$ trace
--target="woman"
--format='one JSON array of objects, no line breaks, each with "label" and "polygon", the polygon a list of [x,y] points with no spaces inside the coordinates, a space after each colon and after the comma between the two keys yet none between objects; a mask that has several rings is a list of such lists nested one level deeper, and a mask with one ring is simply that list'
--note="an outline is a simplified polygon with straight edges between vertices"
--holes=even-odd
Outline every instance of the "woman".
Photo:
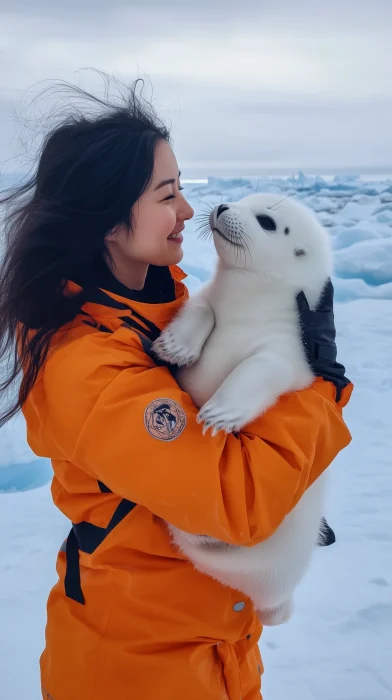
[{"label": "woman", "polygon": [[318,315],[299,303],[307,349],[317,377],[311,388],[287,396],[239,435],[204,436],[196,421],[197,409],[178,385],[169,369],[155,361],[150,346],[187,297],[181,270],[176,266],[182,259],[182,229],[194,212],[181,193],[178,165],[169,143],[169,134],[152,110],[138,98],[134,87],[122,108],[101,101],[102,113],[93,117],[74,115],[51,132],[45,140],[34,177],[25,187],[8,196],[8,204],[25,198],[8,218],[7,248],[1,273],[0,327],[4,357],[17,337],[17,351],[4,390],[24,371],[18,398],[3,416],[3,422],[22,408],[26,419],[29,444],[36,454],[51,458],[54,472],[52,491],[55,504],[74,524],[57,560],[58,582],[50,593],[47,610],[46,647],[41,659],[42,695],[45,700],[107,700],[115,698],[146,700],[254,700],[260,697],[261,662],[258,646],[261,629],[250,600],[195,570],[171,544],[164,521],[193,533],[203,533],[235,545],[250,546],[270,536],[312,483],[351,440],[341,414],[352,390],[334,356],[314,351],[328,343],[334,352],[333,309],[326,307]]}]

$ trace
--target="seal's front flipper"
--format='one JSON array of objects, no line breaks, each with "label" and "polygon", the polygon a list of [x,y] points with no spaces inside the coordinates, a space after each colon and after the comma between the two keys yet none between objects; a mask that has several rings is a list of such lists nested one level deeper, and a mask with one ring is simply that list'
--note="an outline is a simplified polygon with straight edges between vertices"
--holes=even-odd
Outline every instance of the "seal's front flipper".
[{"label": "seal's front flipper", "polygon": [[165,329],[153,345],[153,350],[159,358],[173,365],[188,366],[196,362],[206,341],[214,327],[215,320],[214,313],[210,305],[202,294],[198,294],[187,301],[179,313]]},{"label": "seal's front flipper", "polygon": [[222,430],[228,433],[240,431],[243,427],[255,419],[274,403],[291,380],[292,368],[289,364],[284,362],[273,353],[266,353],[260,352],[245,359],[231,372],[214,394],[202,407],[198,415],[198,422],[203,424],[204,434],[211,427],[213,435]]}]

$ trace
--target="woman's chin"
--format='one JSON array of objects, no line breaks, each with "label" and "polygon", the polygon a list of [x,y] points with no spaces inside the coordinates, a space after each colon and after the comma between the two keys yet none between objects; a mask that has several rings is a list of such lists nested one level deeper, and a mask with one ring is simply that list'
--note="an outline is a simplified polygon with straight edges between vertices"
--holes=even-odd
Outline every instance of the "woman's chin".
[{"label": "woman's chin", "polygon": [[168,250],[162,251],[160,255],[150,259],[150,264],[160,267],[164,267],[176,265],[180,263],[183,258],[184,254],[181,244],[179,244],[172,248]]},{"label": "woman's chin", "polygon": [[169,260],[168,264],[169,266],[178,264],[183,259],[184,253],[181,246],[179,244],[178,249],[179,250],[174,251],[168,256]]}]

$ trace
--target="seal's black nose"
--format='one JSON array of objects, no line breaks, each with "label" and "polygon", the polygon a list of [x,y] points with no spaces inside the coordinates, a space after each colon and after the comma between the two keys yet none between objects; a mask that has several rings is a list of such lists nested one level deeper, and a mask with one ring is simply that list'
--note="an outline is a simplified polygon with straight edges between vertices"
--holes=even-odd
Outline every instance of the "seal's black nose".
[{"label": "seal's black nose", "polygon": [[229,210],[229,207],[223,204],[222,204],[218,206],[217,213],[217,217],[218,219],[220,215],[224,213],[224,212]]}]

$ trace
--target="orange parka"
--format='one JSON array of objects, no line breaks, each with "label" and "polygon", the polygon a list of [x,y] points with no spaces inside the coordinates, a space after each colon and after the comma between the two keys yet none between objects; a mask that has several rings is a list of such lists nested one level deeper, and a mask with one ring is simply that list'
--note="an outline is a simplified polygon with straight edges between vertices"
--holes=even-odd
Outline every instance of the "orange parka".
[{"label": "orange parka", "polygon": [[41,660],[42,695],[48,700],[259,700],[262,668],[258,647],[261,628],[249,598],[196,571],[171,543],[165,520],[191,533],[206,534],[232,544],[251,546],[269,537],[307,489],[351,439],[341,413],[352,389],[347,386],[337,406],[334,387],[320,378],[308,389],[283,396],[275,406],[239,434],[203,435],[192,399],[180,389],[170,368],[156,363],[150,345],[188,296],[179,268],[151,268],[143,292],[131,292],[101,268],[101,274],[76,320],[53,339],[48,359],[25,405],[29,444],[36,454],[51,458],[54,472],[52,492],[55,505],[70,519],[70,534],[58,553],[58,581],[48,597],[46,644]]}]

